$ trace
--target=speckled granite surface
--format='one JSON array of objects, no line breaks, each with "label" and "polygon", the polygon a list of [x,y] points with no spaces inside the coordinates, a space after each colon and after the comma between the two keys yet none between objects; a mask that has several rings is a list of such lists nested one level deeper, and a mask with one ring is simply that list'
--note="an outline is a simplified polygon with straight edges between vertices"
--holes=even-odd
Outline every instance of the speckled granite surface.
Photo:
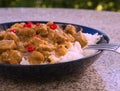
[{"label": "speckled granite surface", "polygon": [[[0,75],[0,91],[120,91],[120,55],[116,53],[107,51],[102,54],[102,55],[93,65],[86,70],[85,74],[81,76],[80,74],[73,74],[73,75],[58,79],[42,80],[44,81],[38,80],[25,80],[15,79],[17,78],[12,79],[8,77],[4,77],[3,75]],[[15,21],[29,20],[29,21],[33,20],[48,21],[50,20],[62,22],[66,22],[78,24],[83,25],[101,30],[106,33],[107,33],[111,40],[109,41],[112,43],[119,43],[120,45],[120,13],[112,12],[105,12],[103,11],[101,12],[89,10],[85,10],[67,9],[54,9],[26,8],[0,8],[0,23]]]},{"label": "speckled granite surface", "polygon": [[17,79],[16,77],[11,79],[11,78],[6,76],[0,75],[0,91],[106,91],[105,85],[102,80],[100,76],[98,74],[94,69],[93,67],[89,67],[86,71],[84,75],[76,74],[72,74],[68,76],[65,76],[61,78],[50,78],[46,80],[47,79]]}]

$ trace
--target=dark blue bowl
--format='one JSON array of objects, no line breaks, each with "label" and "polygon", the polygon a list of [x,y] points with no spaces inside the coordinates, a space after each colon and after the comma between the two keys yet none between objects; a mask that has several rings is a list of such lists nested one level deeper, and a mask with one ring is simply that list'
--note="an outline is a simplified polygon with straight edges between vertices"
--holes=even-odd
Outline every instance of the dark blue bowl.
[{"label": "dark blue bowl", "polygon": [[[93,62],[97,60],[101,54],[102,54],[103,50],[100,50],[94,54],[87,57],[82,58],[80,59],[67,62],[63,62],[54,64],[50,64],[36,65],[20,65],[4,64],[0,64],[0,74],[8,75],[12,76],[27,77],[46,77],[53,76],[51,77],[59,76],[63,76],[69,74],[76,73],[80,72],[79,73],[83,74],[88,66],[90,66]],[[84,33],[88,33],[93,34],[97,33],[101,35],[103,35],[103,36],[99,43],[109,43],[109,39],[107,35],[104,33],[96,29],[91,28],[84,26],[75,24],[71,24],[74,25],[76,27],[77,31],[79,31],[81,27],[82,28]],[[14,22],[4,23],[0,24],[0,26],[3,30],[7,28],[8,28],[15,23],[26,22],[28,21],[20,21],[18,22]],[[58,24],[63,28],[68,24],[70,24],[70,23],[54,22]],[[32,21],[34,23],[36,22],[45,23],[49,21]]]}]

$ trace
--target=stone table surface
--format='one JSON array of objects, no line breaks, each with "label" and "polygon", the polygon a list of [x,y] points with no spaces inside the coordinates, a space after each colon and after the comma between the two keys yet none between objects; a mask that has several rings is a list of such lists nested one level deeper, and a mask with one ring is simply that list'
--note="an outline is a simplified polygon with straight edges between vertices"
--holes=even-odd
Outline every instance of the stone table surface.
[{"label": "stone table surface", "polygon": [[[57,79],[43,80],[34,80],[30,79],[25,80],[6,77],[2,75],[0,75],[0,91],[120,91],[120,54],[118,54],[114,52],[109,51],[105,51],[97,61],[91,66],[86,70],[84,75],[78,74],[71,74],[70,76]],[[110,38],[110,43],[116,43],[120,44],[120,13],[115,12],[99,11],[90,10],[78,9],[57,9],[47,8],[49,9],[41,8],[0,8],[0,23],[10,22],[17,21],[50,21],[50,20],[54,21],[72,23],[78,24],[90,27],[101,30],[106,33],[107,33]]]}]

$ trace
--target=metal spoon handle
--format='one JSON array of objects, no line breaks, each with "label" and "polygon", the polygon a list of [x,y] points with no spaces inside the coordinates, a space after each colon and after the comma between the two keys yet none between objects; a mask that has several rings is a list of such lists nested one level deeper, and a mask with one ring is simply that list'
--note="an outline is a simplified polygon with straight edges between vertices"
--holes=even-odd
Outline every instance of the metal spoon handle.
[{"label": "metal spoon handle", "polygon": [[100,44],[92,45],[88,45],[88,46],[84,48],[86,49],[91,49],[102,50],[106,50],[113,51],[119,53],[120,53],[120,44],[113,44],[102,43]]}]

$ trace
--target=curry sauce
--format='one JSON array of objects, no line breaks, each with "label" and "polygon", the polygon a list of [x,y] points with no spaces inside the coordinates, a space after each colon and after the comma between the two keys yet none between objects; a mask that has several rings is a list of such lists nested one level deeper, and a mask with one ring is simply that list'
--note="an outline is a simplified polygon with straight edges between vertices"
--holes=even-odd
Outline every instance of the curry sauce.
[{"label": "curry sauce", "polygon": [[31,22],[25,23],[18,23],[14,24],[9,28],[5,30],[7,31],[1,31],[0,34],[0,63],[15,64],[21,64],[19,63],[23,60],[21,59],[24,58],[31,64],[42,64],[46,62],[47,63],[54,63],[54,60],[48,57],[53,54],[58,57],[63,56],[66,54],[67,54],[68,50],[71,45],[71,43],[73,43],[76,41],[78,41],[82,47],[86,46],[88,42],[81,30],[78,33],[76,30],[75,26],[69,24],[63,29],[57,24],[51,21],[50,21],[46,23],[38,23],[40,22],[35,23]]}]

